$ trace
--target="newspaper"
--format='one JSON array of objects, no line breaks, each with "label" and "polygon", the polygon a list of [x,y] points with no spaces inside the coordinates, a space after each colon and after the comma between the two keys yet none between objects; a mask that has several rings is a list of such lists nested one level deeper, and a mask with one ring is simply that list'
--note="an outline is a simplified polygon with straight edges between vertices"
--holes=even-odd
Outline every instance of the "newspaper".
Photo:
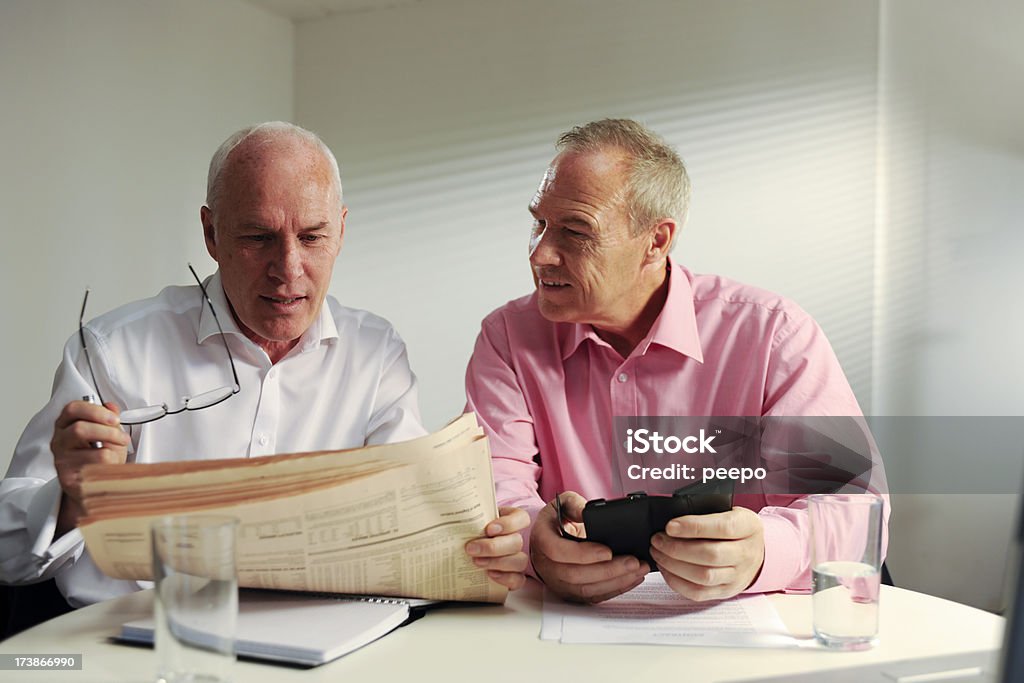
[{"label": "newspaper", "polygon": [[83,471],[83,502],[86,513],[79,526],[94,561],[105,574],[118,579],[148,580],[152,578],[150,523],[165,514],[201,513],[230,515],[238,518],[237,557],[239,585],[246,587],[502,603],[508,590],[490,580],[464,553],[465,542],[482,535],[484,526],[497,515],[488,443],[472,413],[461,416],[439,432],[410,441],[343,451],[271,456],[262,458],[88,466]]}]

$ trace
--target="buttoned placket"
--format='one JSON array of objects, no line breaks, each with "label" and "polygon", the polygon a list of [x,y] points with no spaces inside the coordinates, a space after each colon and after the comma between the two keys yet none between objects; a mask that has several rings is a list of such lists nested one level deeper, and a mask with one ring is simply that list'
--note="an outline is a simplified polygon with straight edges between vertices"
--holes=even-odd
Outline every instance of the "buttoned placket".
[{"label": "buttoned placket", "polygon": [[635,415],[639,404],[636,376],[636,359],[630,358],[622,362],[614,371],[609,383],[612,413],[610,417]]},{"label": "buttoned placket", "polygon": [[270,365],[267,358],[268,367],[261,372],[260,395],[250,440],[249,457],[256,456],[275,454],[281,411],[280,369],[276,366]]}]

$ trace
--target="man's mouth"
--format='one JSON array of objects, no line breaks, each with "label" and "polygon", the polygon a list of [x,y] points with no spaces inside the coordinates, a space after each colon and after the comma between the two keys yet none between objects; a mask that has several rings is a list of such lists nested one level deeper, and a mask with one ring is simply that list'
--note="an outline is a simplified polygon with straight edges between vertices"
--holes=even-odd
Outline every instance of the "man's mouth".
[{"label": "man's mouth", "polygon": [[569,287],[571,286],[569,282],[557,276],[553,276],[549,274],[541,274],[535,271],[535,276],[540,286],[544,288],[557,289]]},{"label": "man's mouth", "polygon": [[288,297],[283,297],[267,296],[261,295],[261,299],[277,305],[287,306],[293,304],[306,298],[304,296]]}]

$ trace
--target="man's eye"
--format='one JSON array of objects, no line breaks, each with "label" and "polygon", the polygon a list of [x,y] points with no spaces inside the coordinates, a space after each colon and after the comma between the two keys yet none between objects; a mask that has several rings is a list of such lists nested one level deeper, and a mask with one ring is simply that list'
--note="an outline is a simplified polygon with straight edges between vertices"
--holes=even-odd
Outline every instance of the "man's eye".
[{"label": "man's eye", "polygon": [[583,238],[587,236],[583,233],[572,229],[566,228],[564,230],[570,237],[577,238]]},{"label": "man's eye", "polygon": [[244,235],[243,239],[254,242],[264,242],[270,239],[269,235],[262,234]]},{"label": "man's eye", "polygon": [[309,234],[307,235],[302,235],[300,238],[302,241],[310,243],[315,242],[320,240],[324,236],[317,234]]}]

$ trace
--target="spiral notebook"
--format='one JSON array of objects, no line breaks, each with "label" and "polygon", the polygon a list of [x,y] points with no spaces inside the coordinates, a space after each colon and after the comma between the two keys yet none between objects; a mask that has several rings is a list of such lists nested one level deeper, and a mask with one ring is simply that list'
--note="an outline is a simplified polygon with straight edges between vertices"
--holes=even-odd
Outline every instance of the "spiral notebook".
[{"label": "spiral notebook", "polygon": [[[242,589],[239,594],[239,610],[236,640],[237,656],[310,667],[316,666],[333,660],[371,643],[421,614],[422,610],[438,601],[397,599],[359,596],[342,596]],[[124,623],[117,640],[133,643],[153,644],[154,620],[149,618]],[[203,632],[190,632],[184,636],[202,645]]]}]

